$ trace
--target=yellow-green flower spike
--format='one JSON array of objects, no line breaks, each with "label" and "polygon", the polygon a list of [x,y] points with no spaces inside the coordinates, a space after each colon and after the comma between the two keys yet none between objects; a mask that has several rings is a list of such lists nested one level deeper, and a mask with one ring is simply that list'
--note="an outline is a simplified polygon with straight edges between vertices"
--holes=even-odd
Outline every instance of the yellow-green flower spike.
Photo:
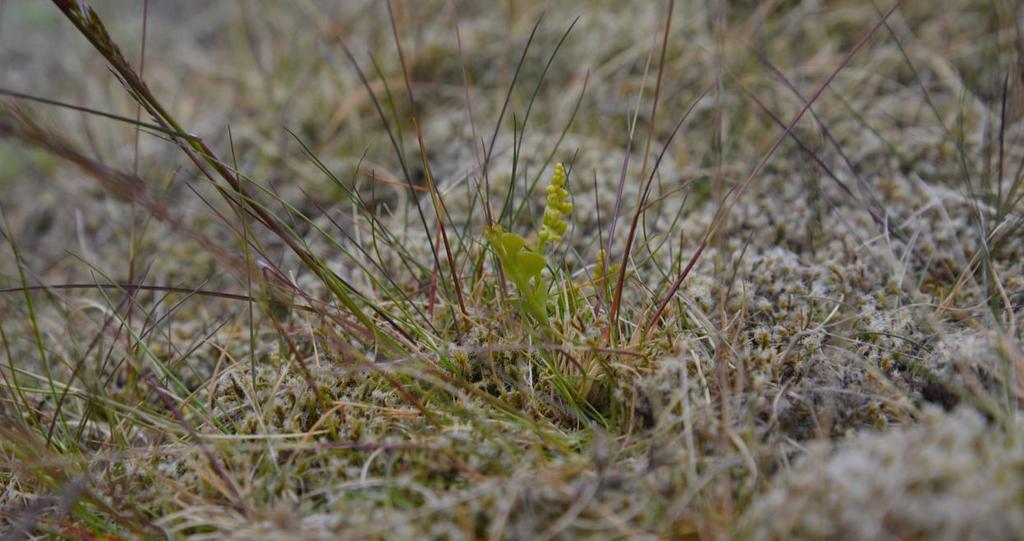
[{"label": "yellow-green flower spike", "polygon": [[539,234],[538,251],[542,251],[544,244],[558,242],[568,227],[568,221],[564,218],[572,212],[573,206],[569,199],[569,192],[565,189],[566,177],[565,169],[562,163],[557,163],[550,184],[546,188],[547,199],[541,228]]}]

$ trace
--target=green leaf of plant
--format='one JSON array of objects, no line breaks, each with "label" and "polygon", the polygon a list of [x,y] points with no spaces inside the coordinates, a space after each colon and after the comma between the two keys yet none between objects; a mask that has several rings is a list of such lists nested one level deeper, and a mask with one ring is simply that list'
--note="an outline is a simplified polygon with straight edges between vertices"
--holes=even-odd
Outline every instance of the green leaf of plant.
[{"label": "green leaf of plant", "polygon": [[529,276],[538,276],[544,268],[546,264],[546,260],[541,254],[534,252],[527,251],[519,254],[518,257],[518,263],[523,272]]},{"label": "green leaf of plant", "polygon": [[507,232],[501,235],[501,245],[508,254],[513,255],[517,253],[526,245],[526,241],[520,236],[514,233]]}]

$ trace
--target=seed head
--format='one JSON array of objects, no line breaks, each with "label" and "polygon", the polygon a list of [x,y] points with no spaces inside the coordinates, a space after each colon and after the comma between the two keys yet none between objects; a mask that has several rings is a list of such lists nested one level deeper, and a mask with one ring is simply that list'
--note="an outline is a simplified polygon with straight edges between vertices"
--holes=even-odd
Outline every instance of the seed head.
[{"label": "seed head", "polygon": [[551,182],[546,188],[547,199],[542,224],[539,235],[539,243],[538,250],[542,249],[544,244],[550,242],[558,242],[568,227],[568,221],[564,218],[572,212],[573,206],[569,198],[569,192],[565,189],[566,175],[563,163],[557,163]]}]

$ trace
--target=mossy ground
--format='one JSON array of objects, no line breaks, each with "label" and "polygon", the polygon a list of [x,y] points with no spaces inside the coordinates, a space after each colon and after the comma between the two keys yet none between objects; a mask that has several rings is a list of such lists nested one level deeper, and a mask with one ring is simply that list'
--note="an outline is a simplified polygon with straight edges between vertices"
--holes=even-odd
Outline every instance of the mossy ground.
[{"label": "mossy ground", "polygon": [[[11,535],[73,538],[398,539],[702,538],[1013,539],[1024,529],[1024,431],[1020,419],[1024,366],[1018,318],[1024,313],[1024,188],[1020,13],[1007,2],[907,0],[859,46],[890,6],[853,1],[756,3],[678,2],[645,2],[394,2],[392,18],[385,2],[149,2],[144,66],[140,66],[143,2],[93,2],[114,41],[177,120],[250,183],[249,194],[281,221],[282,236],[228,201],[176,144],[120,121],[21,100],[0,110],[0,208],[3,212],[0,315],[0,526]],[[134,118],[137,107],[97,53],[52,4],[9,3],[0,18],[0,87]],[[505,227],[535,241],[544,205],[543,187],[555,162],[566,162],[574,210],[565,237],[547,252],[551,282],[548,329],[520,310],[487,251],[484,194]],[[626,264],[617,323],[609,324],[616,268],[595,280],[617,206],[620,210],[608,262]],[[356,295],[362,321],[290,243],[310,251]],[[761,169],[756,167],[805,102],[843,66]],[[654,314],[694,253],[701,254],[658,320]],[[631,247],[627,234],[649,178],[652,184]],[[156,290],[86,287],[99,284],[156,284]],[[21,292],[25,284],[84,286]],[[363,84],[343,48],[349,48],[368,80]],[[452,273],[440,223],[456,261]],[[26,136],[26,117],[43,129]]]}]

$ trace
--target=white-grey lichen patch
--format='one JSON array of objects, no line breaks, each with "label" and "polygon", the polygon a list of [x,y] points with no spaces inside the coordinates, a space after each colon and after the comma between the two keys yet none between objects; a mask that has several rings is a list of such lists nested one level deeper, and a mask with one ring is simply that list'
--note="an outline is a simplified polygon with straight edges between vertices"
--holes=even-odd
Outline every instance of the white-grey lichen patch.
[{"label": "white-grey lichen patch", "polygon": [[918,424],[900,427],[881,434],[867,432],[830,444],[815,444],[800,458],[778,472],[772,488],[756,502],[746,524],[751,539],[827,538],[857,540],[886,540],[907,539],[976,540],[1016,538],[1024,529],[1024,511],[1021,500],[1024,489],[1024,444],[1020,437],[1021,421],[1012,422],[1005,430],[965,407],[948,413],[929,407]]}]

